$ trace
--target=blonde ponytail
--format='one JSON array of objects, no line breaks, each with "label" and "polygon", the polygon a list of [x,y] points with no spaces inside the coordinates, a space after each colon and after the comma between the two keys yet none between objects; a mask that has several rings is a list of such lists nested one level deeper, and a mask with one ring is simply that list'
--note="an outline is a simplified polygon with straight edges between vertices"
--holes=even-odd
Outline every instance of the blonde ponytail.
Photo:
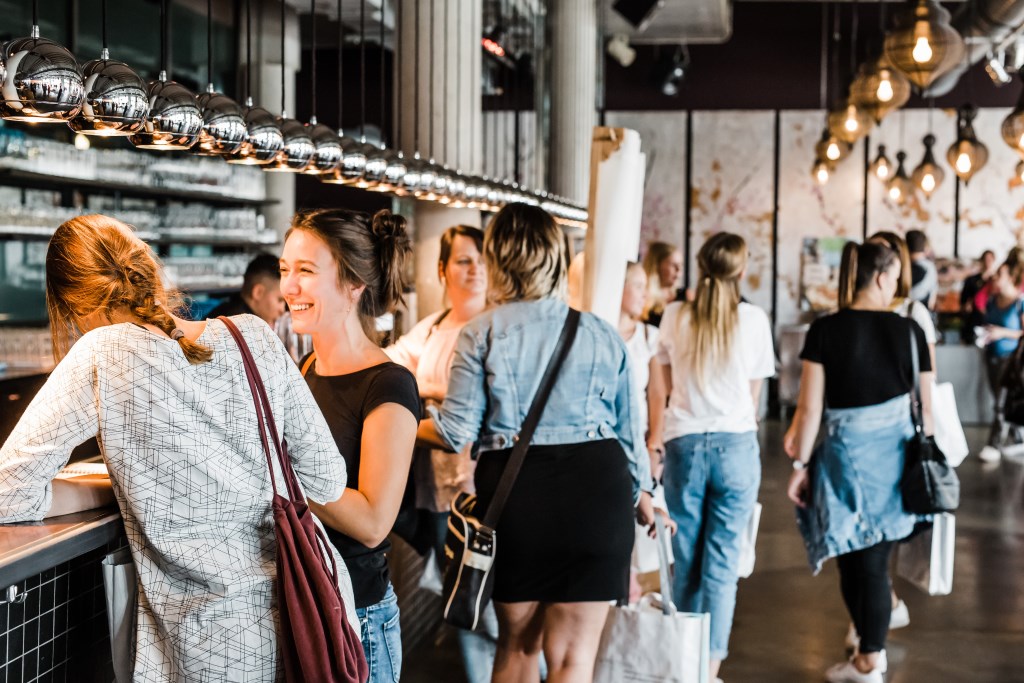
[{"label": "blonde ponytail", "polygon": [[731,352],[736,329],[738,325],[738,306],[740,302],[739,282],[747,263],[747,248],[744,239],[737,235],[723,232],[710,237],[701,248],[697,257],[699,273],[695,299],[690,306],[689,324],[692,343],[691,368],[698,386],[704,388],[707,376],[725,365]]}]

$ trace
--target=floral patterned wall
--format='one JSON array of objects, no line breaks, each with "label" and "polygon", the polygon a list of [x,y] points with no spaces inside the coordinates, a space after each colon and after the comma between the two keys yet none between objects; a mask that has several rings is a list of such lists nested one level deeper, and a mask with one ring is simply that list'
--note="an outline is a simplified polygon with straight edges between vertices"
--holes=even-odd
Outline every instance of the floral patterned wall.
[{"label": "floral patterned wall", "polygon": [[[960,210],[959,238],[955,240],[956,178],[944,157],[955,136],[955,112],[935,109],[895,112],[871,132],[866,156],[864,141],[859,142],[822,188],[810,176],[814,145],[821,135],[825,115],[820,111],[691,111],[692,178],[686,178],[686,112],[608,112],[608,124],[639,130],[649,159],[644,204],[642,242],[658,239],[682,245],[685,238],[685,192],[690,192],[691,282],[696,276],[693,260],[703,240],[715,232],[726,229],[746,237],[752,256],[742,291],[748,299],[774,315],[778,327],[802,320],[799,297],[802,244],[806,237],[846,237],[860,240],[865,231],[922,229],[927,233],[937,256],[953,256],[955,247],[962,258],[973,258],[989,247],[1001,258],[1014,244],[1024,244],[1024,187],[1013,175],[1018,156],[1000,139],[999,127],[1008,110],[986,109],[978,113],[974,131],[989,148],[990,162],[959,192]],[[929,128],[937,138],[933,152],[947,175],[931,197],[899,206],[891,201],[880,181],[865,174],[864,158],[873,159],[881,142],[892,160],[901,147],[907,152],[906,169],[909,176],[924,154],[922,139]],[[773,263],[773,222],[777,227],[777,262]],[[778,155],[778,193],[776,205],[774,164]],[[778,145],[775,141],[776,115],[779,128]],[[772,281],[773,264],[779,277]]]}]

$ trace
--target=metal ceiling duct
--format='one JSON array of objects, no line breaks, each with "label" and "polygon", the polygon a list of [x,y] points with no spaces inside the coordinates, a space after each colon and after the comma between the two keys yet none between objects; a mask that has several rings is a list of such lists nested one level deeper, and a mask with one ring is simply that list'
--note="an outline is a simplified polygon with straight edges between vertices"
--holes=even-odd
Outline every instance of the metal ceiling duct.
[{"label": "metal ceiling duct", "polygon": [[604,31],[607,36],[624,34],[632,44],[701,44],[722,43],[728,41],[732,34],[732,0],[666,0],[652,10],[647,23],[637,28],[612,8],[613,0],[602,0],[605,22]]},{"label": "metal ceiling duct", "polygon": [[956,12],[951,23],[966,41],[967,57],[951,70],[936,80],[925,93],[931,97],[941,96],[953,89],[959,79],[968,70],[968,64],[972,65],[984,58],[990,51],[1020,29],[1024,22],[1024,0],[974,0],[966,3]]}]

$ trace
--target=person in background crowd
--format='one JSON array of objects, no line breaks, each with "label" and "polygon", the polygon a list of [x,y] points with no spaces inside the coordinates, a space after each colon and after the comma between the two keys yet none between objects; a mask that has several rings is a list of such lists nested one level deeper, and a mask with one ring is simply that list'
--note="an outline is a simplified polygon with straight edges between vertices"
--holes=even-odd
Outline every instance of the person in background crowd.
[{"label": "person in background crowd", "polygon": [[[996,276],[992,276],[981,288],[974,297],[974,310],[985,313],[989,301],[992,295],[992,286]],[[1024,248],[1020,247],[1012,247],[1003,262],[1012,272],[1024,266]],[[1022,285],[1022,293],[1024,293],[1024,285]]]},{"label": "person in background crowd", "polygon": [[929,244],[926,234],[919,230],[911,230],[906,233],[906,243],[910,253],[912,284],[909,298],[922,302],[929,310],[934,310],[938,289],[938,275],[936,267],[928,254]]},{"label": "person in background crowd", "polygon": [[281,294],[278,258],[271,254],[261,253],[249,263],[244,274],[242,288],[239,294],[234,295],[211,311],[207,317],[212,319],[222,316],[231,316],[246,313],[256,315],[273,328],[285,311],[285,301]]},{"label": "person in background crowd", "polygon": [[983,324],[984,311],[977,308],[975,304],[975,299],[979,293],[995,276],[998,264],[995,254],[992,250],[985,250],[979,259],[980,271],[965,278],[961,289],[960,302],[961,313],[964,320],[961,330],[961,338],[967,343],[974,343],[974,328]]},{"label": "person in background crowd", "polygon": [[[459,335],[465,324],[485,309],[487,289],[486,269],[482,255],[484,235],[478,228],[460,225],[447,229],[441,237],[438,264],[438,275],[451,307],[427,316],[385,351],[391,359],[407,368],[415,374],[421,398],[429,405],[442,402],[448,390],[450,368]],[[433,542],[436,560],[442,573],[445,562],[444,548],[451,500],[460,491],[474,492],[473,479],[475,466],[468,444],[459,454],[434,449],[418,452],[413,465],[417,508],[429,510],[434,517]],[[459,641],[467,677],[470,683],[485,683],[491,679],[498,623],[492,606],[484,612],[482,632],[459,630]]]},{"label": "person in background crowd", "polygon": [[[911,535],[917,517],[904,511],[900,489],[905,454],[904,445],[913,432],[909,397],[913,390],[911,344],[915,344],[919,359],[923,422],[926,433],[932,434],[931,399],[931,361],[923,331],[915,321],[891,312],[892,302],[900,283],[900,255],[886,244],[870,241],[862,245],[851,242],[844,248],[840,272],[839,311],[812,322],[801,356],[803,364],[798,407],[784,440],[784,450],[795,463],[786,494],[798,507],[798,520],[815,573],[826,559],[837,556],[842,596],[861,640],[851,659],[831,667],[824,677],[832,683],[882,683],[887,666],[885,648],[892,607],[889,559],[894,543]],[[826,435],[821,447],[814,449],[824,407]],[[824,502],[827,510],[813,507]]]},{"label": "person in background crowd", "polygon": [[995,404],[995,419],[990,432],[988,443],[979,453],[979,458],[985,462],[995,462],[1001,458],[1001,450],[1008,431],[1003,422],[1000,395],[1003,385],[1003,376],[1024,332],[1024,297],[1021,293],[1021,287],[1024,282],[1024,263],[1012,267],[1006,264],[1001,265],[990,284],[991,294],[983,315],[987,375]]},{"label": "person in background crowd", "polygon": [[648,277],[648,296],[643,318],[646,322],[656,327],[660,325],[661,318],[667,303],[683,299],[683,292],[679,289],[683,270],[683,254],[674,246],[664,242],[650,242],[643,263],[644,270]]},{"label": "person in background crowd", "polygon": [[[496,530],[499,541],[494,568],[494,597],[500,632],[492,680],[500,683],[538,680],[538,655],[543,649],[551,682],[589,683],[610,601],[625,599],[634,537],[633,512],[645,525],[653,522],[650,469],[627,350],[613,327],[590,313],[582,313],[575,341],[562,367]],[[457,342],[447,396],[440,407],[427,407],[431,417],[420,424],[419,438],[458,451],[473,442],[480,454],[475,475],[479,514],[484,514],[510,455],[511,448],[563,328],[568,310],[564,300],[568,257],[566,241],[551,215],[539,208],[515,202],[498,211],[485,235],[484,252],[493,307],[466,324]]]},{"label": "person in background crowd", "polygon": [[301,368],[314,398],[326,417],[334,441],[343,456],[354,484],[339,501],[325,505],[312,502],[310,507],[328,528],[327,535],[350,567],[370,683],[392,683],[400,678],[402,656],[399,611],[388,569],[387,556],[391,547],[387,538],[395,522],[406,486],[421,408],[415,377],[405,368],[391,361],[378,345],[375,320],[396,308],[406,287],[403,276],[410,249],[404,218],[382,210],[371,216],[344,210],[317,210],[297,213],[287,234],[280,262],[282,292],[288,303],[296,333],[312,335],[313,352],[301,361]]},{"label": "person in background crowd", "polygon": [[738,235],[722,232],[707,239],[697,256],[699,275],[695,302],[669,304],[661,324],[658,357],[670,396],[664,431],[666,454],[664,470],[665,495],[670,515],[680,529],[672,541],[675,564],[673,598],[680,611],[711,613],[710,675],[715,678],[727,652],[735,607],[741,532],[750,519],[757,498],[761,469],[756,413],[764,379],[776,375],[771,326],[763,310],[741,301],[739,286],[747,267],[748,253],[746,242]]},{"label": "person in background crowd", "polygon": [[[0,522],[36,520],[104,505],[117,498],[138,577],[140,599],[136,610],[134,680],[145,683],[172,680],[277,681],[278,652],[275,541],[270,478],[242,357],[225,324],[218,320],[188,321],[174,315],[180,299],[164,287],[161,266],[128,226],[104,215],[79,216],[56,228],[46,255],[46,287],[55,358],[60,361],[0,451]],[[269,327],[251,315],[234,317],[254,357],[298,479],[308,499],[331,505],[345,490],[346,470],[324,418],[291,359]],[[111,478],[53,479],[78,444],[97,435]],[[353,628],[358,629],[346,564],[335,554],[342,594]]]}]

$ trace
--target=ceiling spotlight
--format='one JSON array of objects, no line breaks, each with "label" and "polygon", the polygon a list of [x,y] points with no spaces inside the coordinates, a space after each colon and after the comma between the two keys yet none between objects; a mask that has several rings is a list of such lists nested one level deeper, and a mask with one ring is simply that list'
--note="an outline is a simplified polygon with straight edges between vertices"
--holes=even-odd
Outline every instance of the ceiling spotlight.
[{"label": "ceiling spotlight", "polygon": [[657,72],[661,75],[660,84],[660,89],[663,94],[670,97],[678,95],[685,74],[690,65],[688,52],[685,46],[681,45],[673,50],[670,58],[664,62],[662,68]]},{"label": "ceiling spotlight", "polygon": [[1012,77],[1007,71],[1004,64],[1005,60],[1005,51],[1000,51],[995,54],[989,53],[986,62],[985,69],[993,83],[998,87],[1008,84],[1012,81]]},{"label": "ceiling spotlight", "polygon": [[629,67],[635,60],[637,51],[630,46],[628,37],[624,34],[617,34],[609,40],[606,50],[608,54],[623,67]]}]

